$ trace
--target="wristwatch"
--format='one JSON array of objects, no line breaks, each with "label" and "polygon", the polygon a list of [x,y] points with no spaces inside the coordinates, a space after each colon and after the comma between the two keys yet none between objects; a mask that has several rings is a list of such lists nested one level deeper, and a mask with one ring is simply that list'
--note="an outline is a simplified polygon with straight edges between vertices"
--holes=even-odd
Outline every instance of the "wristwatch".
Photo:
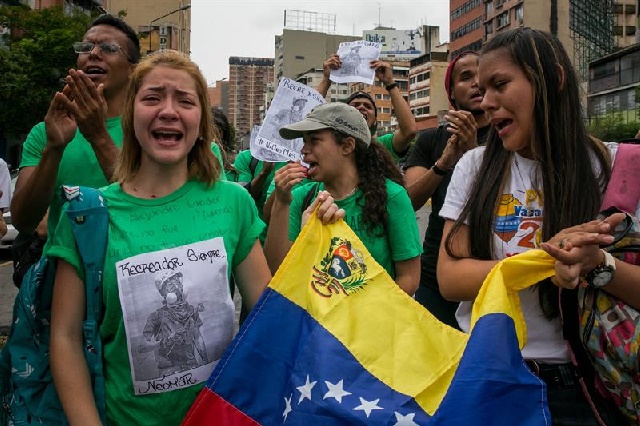
[{"label": "wristwatch", "polygon": [[436,160],[436,163],[432,166],[431,170],[437,175],[440,176],[444,176],[451,170],[446,170],[442,169],[438,166],[438,162]]},{"label": "wristwatch", "polygon": [[609,253],[603,250],[604,258],[603,262],[586,275],[585,280],[588,286],[595,288],[601,288],[609,284],[613,279],[616,269],[615,258]]}]

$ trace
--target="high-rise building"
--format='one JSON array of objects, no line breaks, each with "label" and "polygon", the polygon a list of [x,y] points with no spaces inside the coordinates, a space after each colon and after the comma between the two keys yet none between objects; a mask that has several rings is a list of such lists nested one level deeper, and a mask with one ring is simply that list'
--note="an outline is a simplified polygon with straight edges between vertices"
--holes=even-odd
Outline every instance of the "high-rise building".
[{"label": "high-rise building", "polygon": [[[605,0],[486,0],[482,2],[478,0],[450,0],[451,16],[451,38],[450,47],[452,58],[463,50],[478,50],[484,42],[488,41],[498,33],[513,28],[525,26],[550,32],[558,37],[573,60],[573,64],[584,81],[587,81],[588,65],[590,61],[614,51],[616,46],[614,42],[614,25],[615,21],[614,2],[622,5],[623,1]],[[482,25],[479,34],[477,27],[479,21]]]},{"label": "high-rise building", "polygon": [[254,125],[259,125],[262,119],[261,114],[264,110],[264,95],[267,90],[267,85],[274,81],[274,58],[229,57],[228,109],[227,114],[229,121],[235,126],[237,138],[242,138],[249,134]]},{"label": "high-rise building", "polygon": [[189,0],[102,0],[104,9],[110,13],[127,12],[123,19],[140,35],[141,52],[143,55],[160,49],[174,49],[189,54],[190,50],[191,17]]},{"label": "high-rise building", "polygon": [[434,51],[411,60],[410,64],[409,79],[409,99],[411,110],[415,118],[417,129],[422,130],[435,127],[438,125],[439,118],[449,109],[449,101],[447,97],[444,85],[445,76],[448,65],[448,51],[446,50],[439,52]]},{"label": "high-rise building", "polygon": [[450,38],[449,42],[450,58],[454,58],[460,53],[468,50],[479,51],[483,44],[483,21],[485,13],[485,9],[492,6],[493,0],[485,3],[481,0],[450,0]]},{"label": "high-rise building", "polygon": [[614,4],[615,24],[614,28],[615,42],[616,46],[620,48],[624,48],[636,43],[636,38],[638,19],[637,0],[616,0]]},{"label": "high-rise building", "polygon": [[292,30],[284,28],[282,35],[275,36],[275,73],[274,77],[276,82],[282,77],[294,79],[299,75],[312,68],[321,67],[326,58],[337,52],[339,43],[360,40],[362,37],[330,34],[319,32],[310,31]]},{"label": "high-rise building", "polygon": [[211,107],[218,107],[222,109],[226,114],[228,111],[228,90],[229,82],[225,79],[221,80],[217,80],[213,86],[209,86],[207,90],[208,90],[209,99]]},{"label": "high-rise building", "polygon": [[[391,98],[383,83],[376,79],[373,85],[369,85],[362,83],[356,83],[351,85],[351,92],[362,91],[368,93],[375,101],[377,109],[377,134],[382,135],[394,131],[398,124],[392,107]],[[409,102],[409,77],[410,61],[391,61],[387,60],[391,65],[393,72],[393,76],[398,88],[402,94],[406,102]]]}]

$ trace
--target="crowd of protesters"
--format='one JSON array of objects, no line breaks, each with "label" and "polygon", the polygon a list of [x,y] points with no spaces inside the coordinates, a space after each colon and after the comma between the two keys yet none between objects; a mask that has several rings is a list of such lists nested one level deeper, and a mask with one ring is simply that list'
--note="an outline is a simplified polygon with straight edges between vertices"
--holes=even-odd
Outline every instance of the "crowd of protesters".
[{"label": "crowd of protesters", "polygon": [[[22,233],[33,233],[48,212],[45,255],[58,260],[52,312],[51,368],[61,403],[71,424],[101,424],[82,350],[83,272],[58,189],[62,185],[84,185],[101,189],[110,213],[109,239],[104,271],[104,317],[99,329],[103,340],[107,417],[110,424],[179,424],[207,378],[178,390],[154,390],[143,395],[133,388],[136,375],[154,377],[204,368],[210,372],[234,334],[232,290],[238,286],[245,313],[251,310],[312,213],[326,223],[345,220],[398,286],[446,324],[468,333],[472,303],[488,273],[501,259],[541,247],[557,259],[555,276],[519,294],[529,335],[522,357],[546,385],[553,425],[620,425],[620,414],[606,397],[590,388],[584,393],[563,332],[559,289],[568,289],[575,305],[578,285],[595,285],[640,310],[640,269],[618,260],[608,265],[610,274],[603,284],[602,267],[609,259],[599,245],[611,242],[610,233],[622,219],[620,214],[595,222],[617,151],[617,143],[604,143],[588,135],[580,103],[578,78],[560,41],[546,32],[524,28],[499,33],[479,52],[464,52],[450,62],[443,84],[451,104],[443,125],[416,135],[416,124],[386,61],[371,62],[376,77],[388,90],[398,121],[398,131],[375,138],[377,108],[371,95],[357,91],[345,102],[319,105],[302,121],[281,127],[282,139],[303,138],[302,163],[252,161],[250,151],[240,152],[232,163],[230,125],[221,111],[211,109],[202,72],[185,54],[162,50],[141,59],[137,34],[118,17],[99,16],[75,47],[78,68],[70,71],[64,88],[54,96],[43,122],[35,126],[27,137],[11,209],[15,226]],[[182,250],[225,253],[202,270],[187,265],[158,272],[134,304],[129,286],[147,284],[120,276],[115,265],[124,262],[148,262],[160,252],[167,258]],[[430,199],[432,209],[423,245],[418,230],[415,213]],[[325,96],[331,84],[330,71],[341,66],[340,58],[333,54],[323,64],[325,76],[317,90]],[[203,319],[203,305],[216,311]],[[134,310],[148,306],[149,314]]]}]

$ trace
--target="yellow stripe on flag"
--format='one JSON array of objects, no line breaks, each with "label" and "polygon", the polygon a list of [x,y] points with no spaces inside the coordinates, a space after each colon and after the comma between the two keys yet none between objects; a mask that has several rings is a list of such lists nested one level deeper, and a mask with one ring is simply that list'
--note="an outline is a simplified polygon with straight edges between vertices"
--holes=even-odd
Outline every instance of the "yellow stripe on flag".
[{"label": "yellow stripe on flag", "polygon": [[[306,311],[342,343],[364,368],[392,389],[412,397],[429,415],[433,415],[446,393],[459,363],[468,340],[468,335],[445,325],[400,289],[386,272],[370,255],[362,243],[344,221],[323,226],[314,214],[303,229],[271,282],[270,286]],[[526,330],[517,292],[553,274],[554,260],[539,249],[507,259],[496,266],[485,281],[473,309],[472,325],[483,315],[491,313],[504,313],[514,318],[521,348],[526,341]],[[309,270],[310,259],[314,266]]]},{"label": "yellow stripe on flag", "polygon": [[479,318],[489,313],[504,313],[510,316],[514,321],[520,349],[524,347],[526,340],[526,326],[520,305],[520,300],[518,292],[555,274],[555,259],[542,250],[537,249],[528,251],[515,256],[506,258],[495,266],[485,280],[473,306],[471,324],[471,331]]}]

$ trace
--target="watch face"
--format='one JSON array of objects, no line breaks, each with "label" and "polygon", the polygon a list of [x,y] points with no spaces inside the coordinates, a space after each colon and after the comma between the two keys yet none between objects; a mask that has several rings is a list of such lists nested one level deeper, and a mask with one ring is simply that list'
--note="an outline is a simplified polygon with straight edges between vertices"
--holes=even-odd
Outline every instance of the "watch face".
[{"label": "watch face", "polygon": [[597,268],[592,272],[593,274],[591,279],[589,283],[592,286],[596,288],[600,288],[605,286],[610,283],[613,278],[614,271],[612,267],[607,265]]}]

